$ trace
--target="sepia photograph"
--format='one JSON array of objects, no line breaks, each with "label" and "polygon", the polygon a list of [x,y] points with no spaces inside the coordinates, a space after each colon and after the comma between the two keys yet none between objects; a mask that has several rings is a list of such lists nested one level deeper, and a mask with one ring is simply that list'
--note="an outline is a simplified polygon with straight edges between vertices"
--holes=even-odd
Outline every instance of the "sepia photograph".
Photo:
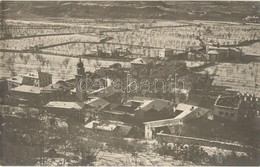
[{"label": "sepia photograph", "polygon": [[133,1],[129,0],[119,1],[59,1],[10,1],[2,0],[0,5],[0,166],[260,166],[260,1]]}]

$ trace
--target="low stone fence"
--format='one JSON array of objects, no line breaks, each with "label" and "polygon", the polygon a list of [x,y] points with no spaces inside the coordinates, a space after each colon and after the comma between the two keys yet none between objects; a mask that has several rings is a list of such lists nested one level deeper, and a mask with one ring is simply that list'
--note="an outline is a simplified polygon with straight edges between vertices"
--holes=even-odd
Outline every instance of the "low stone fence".
[{"label": "low stone fence", "polygon": [[205,139],[199,138],[188,137],[182,136],[173,135],[165,134],[158,133],[156,136],[156,139],[160,142],[174,143],[189,144],[187,145],[191,144],[203,146],[217,147],[218,148],[230,150],[237,151],[249,151],[257,148],[252,147],[248,146],[241,145],[233,143],[230,143],[218,141],[213,141]]}]

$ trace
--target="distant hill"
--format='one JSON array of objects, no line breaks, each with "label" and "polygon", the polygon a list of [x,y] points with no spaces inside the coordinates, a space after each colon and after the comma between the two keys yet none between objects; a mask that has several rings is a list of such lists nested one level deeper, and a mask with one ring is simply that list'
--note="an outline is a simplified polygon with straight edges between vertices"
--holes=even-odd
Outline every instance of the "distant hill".
[{"label": "distant hill", "polygon": [[124,18],[151,19],[164,19],[171,20],[180,19],[191,20],[195,19],[206,20],[241,21],[247,16],[260,16],[259,10],[260,2],[224,2],[216,1],[184,2],[178,1],[172,2],[166,1],[168,2],[157,1],[131,2],[113,1],[99,2],[91,1],[93,2],[81,1],[77,2],[59,1],[36,1],[32,2],[1,2],[1,13],[2,17],[11,18],[16,18],[31,15],[42,17],[61,17],[84,18],[113,18],[117,19]]}]

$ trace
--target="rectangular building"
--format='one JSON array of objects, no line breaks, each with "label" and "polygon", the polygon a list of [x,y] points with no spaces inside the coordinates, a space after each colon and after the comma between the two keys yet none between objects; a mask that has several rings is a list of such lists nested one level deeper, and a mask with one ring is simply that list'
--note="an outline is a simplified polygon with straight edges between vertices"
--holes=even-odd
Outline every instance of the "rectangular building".
[{"label": "rectangular building", "polygon": [[242,101],[241,100],[238,96],[222,96],[220,95],[215,102],[214,107],[214,115],[220,117],[231,120],[236,121],[238,119],[240,107]]}]

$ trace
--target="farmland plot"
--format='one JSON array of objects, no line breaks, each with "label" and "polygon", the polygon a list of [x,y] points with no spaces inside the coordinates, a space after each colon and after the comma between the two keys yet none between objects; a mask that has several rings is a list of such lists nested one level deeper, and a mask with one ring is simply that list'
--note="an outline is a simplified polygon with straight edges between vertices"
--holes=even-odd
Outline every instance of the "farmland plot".
[{"label": "farmland plot", "polygon": [[30,46],[34,46],[37,45],[42,46],[46,46],[63,43],[71,42],[75,41],[93,42],[99,42],[99,37],[95,36],[92,36],[75,34],[76,35],[69,35],[53,36],[37,37],[27,38],[17,39],[13,39],[2,41],[0,42],[4,44],[1,47],[1,49],[7,49],[20,50],[24,50],[29,49]]},{"label": "farmland plot", "polygon": [[118,43],[134,45],[147,46],[165,48],[170,48],[178,50],[184,50],[188,47],[194,47],[199,46],[199,41],[195,39],[199,34],[203,32],[203,29],[190,26],[192,27],[172,27],[149,29],[142,29],[134,31],[129,32],[129,31],[125,32],[107,33],[108,36],[112,36],[114,39],[108,42],[114,43],[112,42]]}]

